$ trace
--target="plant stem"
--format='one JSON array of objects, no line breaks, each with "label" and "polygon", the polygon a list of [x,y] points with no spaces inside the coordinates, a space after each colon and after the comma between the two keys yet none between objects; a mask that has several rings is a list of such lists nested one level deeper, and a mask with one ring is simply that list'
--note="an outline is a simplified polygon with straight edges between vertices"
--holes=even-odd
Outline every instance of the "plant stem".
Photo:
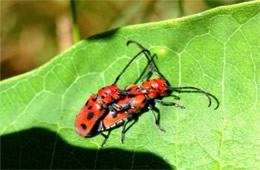
[{"label": "plant stem", "polygon": [[179,0],[178,2],[179,10],[179,17],[185,16],[184,15],[183,2],[183,0]]},{"label": "plant stem", "polygon": [[70,0],[71,6],[72,15],[73,23],[73,29],[74,43],[78,42],[80,40],[80,36],[78,24],[77,19],[76,5],[76,1],[74,0]]}]

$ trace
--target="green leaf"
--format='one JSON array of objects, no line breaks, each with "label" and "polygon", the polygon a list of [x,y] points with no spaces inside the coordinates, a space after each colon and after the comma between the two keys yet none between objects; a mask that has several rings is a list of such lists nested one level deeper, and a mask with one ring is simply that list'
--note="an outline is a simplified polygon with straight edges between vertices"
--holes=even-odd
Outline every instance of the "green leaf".
[{"label": "green leaf", "polygon": [[[259,11],[260,3],[256,1],[230,6],[217,8],[200,14],[175,20],[125,27],[81,41],[71,48],[43,66],[31,72],[1,82],[0,96],[1,100],[0,106],[1,160],[2,168],[77,168],[98,169],[102,168],[155,169],[231,169],[235,168],[256,169],[260,167],[259,157],[260,153],[260,118],[259,114],[260,102],[259,98],[260,72],[260,16]],[[104,148],[99,147],[104,138],[100,135],[90,138],[82,138],[75,133],[74,126],[75,117],[90,94],[95,93],[101,88],[112,83],[119,72],[134,55],[140,51],[133,45],[126,47],[126,40],[136,40],[157,55],[155,61],[160,71],[173,86],[195,86],[215,95],[220,100],[220,107],[215,111],[213,107],[207,108],[208,101],[204,95],[196,93],[179,93],[180,99],[175,102],[185,106],[185,111],[177,108],[157,105],[160,112],[160,125],[166,129],[166,133],[160,132],[154,125],[151,112],[144,112],[136,123],[126,133],[125,144],[120,144],[121,127],[113,131]],[[119,86],[123,88],[133,83],[138,79],[145,67],[147,62],[143,55],[130,67],[119,82]],[[172,97],[167,97],[165,101],[175,101]]]}]

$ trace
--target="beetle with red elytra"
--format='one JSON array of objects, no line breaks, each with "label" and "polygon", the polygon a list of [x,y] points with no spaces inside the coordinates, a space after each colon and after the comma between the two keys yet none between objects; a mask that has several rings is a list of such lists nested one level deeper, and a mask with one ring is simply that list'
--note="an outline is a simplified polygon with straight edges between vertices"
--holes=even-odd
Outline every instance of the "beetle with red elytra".
[{"label": "beetle with red elytra", "polygon": [[77,116],[75,122],[75,128],[77,133],[81,136],[86,136],[90,135],[94,126],[97,122],[99,120],[106,114],[107,110],[111,111],[114,113],[116,113],[117,104],[115,102],[124,96],[125,91],[120,89],[116,84],[119,80],[122,75],[133,61],[140,55],[146,51],[146,49],[143,49],[136,55],[132,58],[119,74],[116,78],[112,85],[107,86],[100,89],[97,94],[92,94],[87,100],[85,104],[80,111]]},{"label": "beetle with red elytra", "polygon": [[[185,89],[196,90],[192,92],[198,92],[202,93],[206,95],[209,101],[209,107],[211,104],[211,96],[215,99],[217,103],[216,109],[219,105],[218,100],[213,95],[198,88],[194,87],[174,87],[170,86],[161,74],[157,71],[155,66],[152,63],[150,51],[145,48],[135,41],[129,40],[126,45],[133,43],[137,45],[142,51],[137,54],[144,53],[148,61],[149,72],[143,79],[143,81],[140,86],[135,85],[131,85],[124,89],[121,98],[113,101],[115,102],[110,106],[114,109],[107,109],[107,110],[103,117],[96,121],[96,127],[90,132],[95,133],[101,133],[105,138],[102,144],[103,147],[112,129],[117,127],[123,125],[123,128],[121,134],[121,143],[123,143],[126,129],[126,125],[139,113],[146,109],[151,110],[156,127],[165,133],[165,130],[159,126],[158,120],[155,114],[155,104],[157,103],[168,106],[174,106],[183,109],[185,107],[173,102],[165,102],[161,99],[166,96],[168,96],[174,91],[178,92],[182,92],[181,90]],[[153,72],[155,74],[160,78],[156,78],[149,80],[145,80],[145,78],[149,78]],[[108,131],[108,134],[106,135],[101,132]]]}]

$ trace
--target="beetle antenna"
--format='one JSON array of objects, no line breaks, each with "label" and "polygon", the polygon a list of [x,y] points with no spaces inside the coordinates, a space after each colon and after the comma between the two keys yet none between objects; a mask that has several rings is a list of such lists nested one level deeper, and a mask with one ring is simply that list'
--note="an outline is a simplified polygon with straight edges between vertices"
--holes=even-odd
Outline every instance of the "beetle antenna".
[{"label": "beetle antenna", "polygon": [[[169,86],[168,89],[172,91],[183,92],[198,92],[202,93],[206,95],[209,101],[209,103],[208,107],[210,107],[212,102],[211,101],[211,97],[215,99],[214,100],[217,102],[217,106],[215,107],[215,111],[219,106],[219,102],[217,98],[213,95],[198,88],[194,87],[173,87]],[[188,89],[197,90],[195,91],[180,91],[183,89]]]},{"label": "beetle antenna", "polygon": [[149,58],[151,55],[150,51],[146,49],[140,44],[137,42],[133,40],[129,40],[128,42],[127,40],[127,46],[132,43],[137,45],[142,51],[145,50],[146,50],[144,53],[145,56],[149,63],[151,62],[151,59]]},{"label": "beetle antenna", "polygon": [[[150,51],[148,50],[144,52],[144,54],[146,58],[148,61],[148,67],[150,71],[151,72],[155,73],[159,78],[163,78],[163,77],[158,71],[155,67],[155,65],[153,63]],[[137,42],[133,40],[129,40],[127,43],[127,45],[131,44],[132,43],[136,45],[142,50],[146,49],[142,46],[142,45]]]},{"label": "beetle antenna", "polygon": [[150,53],[147,49],[142,49],[138,54],[133,57],[123,69],[116,78],[113,84],[116,84],[120,78],[121,76],[126,70],[129,66],[139,55],[143,53],[145,54],[147,53],[145,52]]}]

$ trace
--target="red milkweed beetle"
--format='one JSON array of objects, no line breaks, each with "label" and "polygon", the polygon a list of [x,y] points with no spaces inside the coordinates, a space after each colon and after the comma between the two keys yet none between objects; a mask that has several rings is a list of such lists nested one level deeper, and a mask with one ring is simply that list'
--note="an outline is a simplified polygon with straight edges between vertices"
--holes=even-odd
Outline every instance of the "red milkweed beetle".
[{"label": "red milkweed beetle", "polygon": [[[104,145],[111,132],[110,130],[123,124],[123,128],[121,132],[121,143],[123,143],[126,130],[126,126],[129,121],[133,119],[134,116],[144,108],[151,110],[156,127],[165,133],[165,130],[159,126],[158,118],[156,118],[154,104],[157,103],[168,106],[174,106],[179,108],[184,109],[185,107],[173,102],[165,102],[161,100],[163,97],[168,96],[174,91],[181,92],[185,92],[181,89],[188,89],[197,90],[192,92],[198,92],[202,93],[206,95],[209,101],[208,107],[212,106],[211,105],[211,96],[215,99],[217,103],[216,110],[219,105],[219,103],[216,97],[211,94],[200,89],[195,87],[174,87],[170,86],[160,73],[157,71],[153,65],[151,65],[151,61],[148,56],[151,53],[147,50],[145,54],[148,60],[149,70],[148,74],[143,78],[150,77],[151,73],[155,73],[159,78],[143,81],[143,82],[139,88],[137,85],[131,85],[124,90],[128,94],[124,98],[117,101],[116,104],[120,111],[115,114],[111,111],[102,119],[101,119],[99,123],[98,132],[102,132],[108,130],[108,134],[106,135],[102,134],[105,138],[102,144],[102,146]],[[134,43],[142,50],[144,49],[140,44],[134,41],[128,41]]]},{"label": "red milkweed beetle", "polygon": [[139,53],[132,58],[119,74],[116,78],[113,84],[105,87],[99,90],[97,94],[94,94],[89,97],[87,101],[78,114],[75,120],[75,128],[77,133],[81,136],[85,136],[90,135],[91,132],[93,128],[96,123],[105,113],[107,108],[114,113],[116,113],[115,109],[113,108],[117,108],[117,105],[113,102],[121,98],[124,92],[124,91],[120,90],[120,89],[116,84],[122,75],[133,61],[141,54],[148,50],[142,49]]}]

